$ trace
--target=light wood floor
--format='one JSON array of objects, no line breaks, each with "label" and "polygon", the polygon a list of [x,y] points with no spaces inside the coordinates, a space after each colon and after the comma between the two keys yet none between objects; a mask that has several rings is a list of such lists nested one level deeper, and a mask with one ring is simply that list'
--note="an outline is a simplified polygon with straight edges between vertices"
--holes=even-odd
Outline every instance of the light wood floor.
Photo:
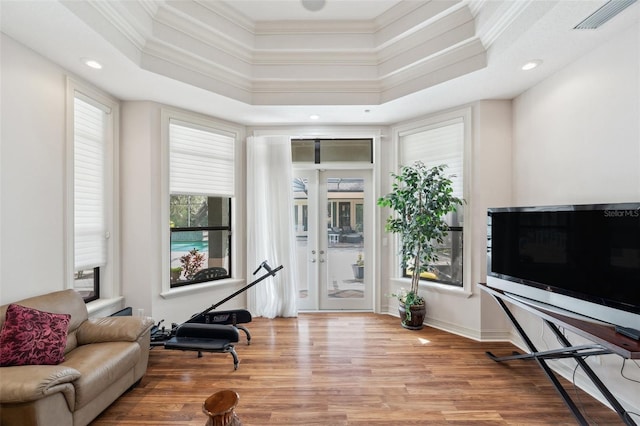
[{"label": "light wood floor", "polygon": [[[168,350],[158,347],[151,350],[148,371],[138,387],[126,393],[94,421],[93,425],[204,425],[207,418],[201,411],[204,400],[216,391],[229,388],[239,392],[240,400],[236,412],[244,426],[259,425],[436,425],[445,424],[474,425],[575,425],[574,417],[534,361],[514,361],[498,364],[488,359],[484,353],[489,350],[499,355],[511,353],[516,347],[505,343],[480,343],[428,327],[418,331],[409,331],[400,327],[398,318],[386,315],[347,313],[333,314],[302,314],[296,319],[256,319],[247,325],[253,337],[251,345],[247,346],[242,332],[243,341],[236,346],[241,363],[235,372],[230,354],[205,353],[202,358],[197,358],[197,353]],[[622,424],[614,412],[563,380],[566,388],[593,424],[604,425]]]}]

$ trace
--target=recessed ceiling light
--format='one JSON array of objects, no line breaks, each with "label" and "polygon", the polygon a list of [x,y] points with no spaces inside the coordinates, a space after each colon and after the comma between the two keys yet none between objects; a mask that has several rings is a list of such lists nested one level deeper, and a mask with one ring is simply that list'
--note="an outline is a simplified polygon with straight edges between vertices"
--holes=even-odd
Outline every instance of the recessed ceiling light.
[{"label": "recessed ceiling light", "polygon": [[325,6],[326,0],[301,0],[301,2],[304,8],[310,11],[318,11],[322,9]]},{"label": "recessed ceiling light", "polygon": [[102,69],[102,64],[95,60],[86,58],[83,58],[83,60],[84,64],[91,68],[96,69]]},{"label": "recessed ceiling light", "polygon": [[541,64],[542,64],[542,60],[536,59],[537,60],[532,60],[526,63],[522,66],[522,70],[526,70],[525,71],[531,70],[537,67]]},{"label": "recessed ceiling light", "polygon": [[318,120],[320,118],[319,115],[313,114],[314,115],[310,115],[309,118],[312,120]]}]

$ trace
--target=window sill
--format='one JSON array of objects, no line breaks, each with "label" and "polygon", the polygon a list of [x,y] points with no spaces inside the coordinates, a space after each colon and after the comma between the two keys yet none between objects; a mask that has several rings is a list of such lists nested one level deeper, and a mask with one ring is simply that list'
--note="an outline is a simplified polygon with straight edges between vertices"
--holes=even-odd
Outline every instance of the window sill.
[{"label": "window sill", "polygon": [[244,284],[245,281],[241,279],[235,279],[226,279],[197,284],[188,285],[180,287],[172,288],[161,293],[160,296],[165,299],[169,299],[206,291],[215,288],[235,286],[239,284]]},{"label": "window sill", "polygon": [[87,309],[89,317],[100,317],[107,316],[113,313],[118,311],[123,308],[124,297],[115,297],[117,298],[100,299],[92,301],[86,304]]},{"label": "window sill", "polygon": [[[441,284],[438,283],[421,281],[419,285],[421,289],[427,289],[431,291],[435,291],[440,293],[449,294],[466,298],[472,297],[473,293],[468,289],[464,287],[459,287],[451,285]],[[390,281],[401,286],[408,289],[411,285],[411,278],[392,278]]]}]

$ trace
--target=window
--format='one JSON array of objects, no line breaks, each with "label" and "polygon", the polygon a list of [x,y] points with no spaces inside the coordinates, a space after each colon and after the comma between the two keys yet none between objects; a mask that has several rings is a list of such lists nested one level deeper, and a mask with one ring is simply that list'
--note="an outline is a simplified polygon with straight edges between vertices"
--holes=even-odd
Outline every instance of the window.
[{"label": "window", "polygon": [[[112,275],[113,263],[113,221],[113,174],[115,139],[117,124],[117,102],[89,90],[81,90],[72,81],[70,85],[73,102],[71,109],[72,122],[69,155],[69,220],[73,234],[68,237],[71,241],[68,247],[71,269],[73,271],[72,288],[79,292],[87,303],[101,297],[101,284],[107,282]],[[107,295],[111,295],[110,288]]]},{"label": "window", "polygon": [[[456,197],[463,198],[464,166],[464,122],[461,118],[399,135],[401,165],[409,165],[416,161],[420,160],[428,167],[444,164],[448,165],[446,172],[452,176],[453,192]],[[423,274],[422,279],[463,287],[463,228],[464,206],[459,206],[456,212],[449,214],[446,219],[449,225],[449,232],[444,242],[438,249],[438,261],[429,267],[431,272]],[[405,269],[403,276],[410,276]]]},{"label": "window", "polygon": [[291,141],[292,153],[292,161],[295,163],[313,163],[318,164],[330,162],[360,162],[373,163],[373,139],[294,139]]},{"label": "window", "polygon": [[203,126],[172,119],[169,124],[169,191],[170,247],[170,287],[176,287],[231,277],[232,211],[232,200],[234,193],[234,138],[226,133]]}]

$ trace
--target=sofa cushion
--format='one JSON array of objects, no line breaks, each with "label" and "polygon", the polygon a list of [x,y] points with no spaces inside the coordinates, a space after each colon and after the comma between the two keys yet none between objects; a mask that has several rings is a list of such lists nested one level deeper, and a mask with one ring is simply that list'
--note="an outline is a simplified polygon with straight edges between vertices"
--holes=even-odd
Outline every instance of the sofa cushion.
[{"label": "sofa cushion", "polygon": [[59,314],[47,312],[11,303],[7,308],[5,321],[0,332],[0,366],[39,365],[53,365],[58,364],[64,360],[64,351],[67,341],[67,335],[70,318],[70,314]]},{"label": "sofa cushion", "polygon": [[[114,382],[120,379],[132,369],[141,357],[141,348],[136,342],[105,342],[80,345],[68,354],[63,365],[74,369],[80,372],[80,377],[73,382],[76,392],[76,410],[90,402]],[[130,374],[133,378],[133,370]]]}]

